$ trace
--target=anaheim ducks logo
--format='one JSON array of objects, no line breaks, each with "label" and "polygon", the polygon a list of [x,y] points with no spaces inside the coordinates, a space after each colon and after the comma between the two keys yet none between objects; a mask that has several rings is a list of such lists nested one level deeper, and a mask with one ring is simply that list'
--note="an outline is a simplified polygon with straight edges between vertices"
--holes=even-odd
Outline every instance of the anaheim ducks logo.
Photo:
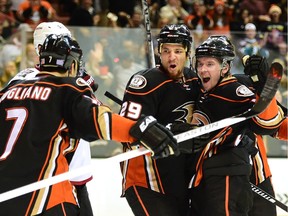
[{"label": "anaheim ducks logo", "polygon": [[181,113],[179,118],[175,119],[182,122],[189,122],[189,124],[192,120],[194,104],[194,102],[190,101],[185,103],[173,110],[173,112],[176,112]]},{"label": "anaheim ducks logo", "polygon": [[198,110],[196,110],[193,114],[192,124],[194,125],[201,126],[207,125],[211,123],[208,116],[204,113]]},{"label": "anaheim ducks logo", "polygon": [[132,79],[129,85],[130,88],[137,89],[141,89],[145,87],[147,83],[147,82],[146,78],[141,75],[135,75]]},{"label": "anaheim ducks logo", "polygon": [[240,97],[248,97],[254,95],[254,93],[247,87],[244,85],[239,86],[236,90],[236,94]]}]

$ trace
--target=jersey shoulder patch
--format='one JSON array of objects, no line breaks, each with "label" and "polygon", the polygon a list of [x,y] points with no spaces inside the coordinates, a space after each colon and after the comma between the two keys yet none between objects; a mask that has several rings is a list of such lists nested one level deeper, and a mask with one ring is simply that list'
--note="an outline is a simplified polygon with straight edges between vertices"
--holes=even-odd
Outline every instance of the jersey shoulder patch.
[{"label": "jersey shoulder patch", "polygon": [[239,85],[241,86],[237,87],[236,91],[236,95],[240,97],[249,97],[254,95],[254,94],[249,88],[244,85]]},{"label": "jersey shoulder patch", "polygon": [[140,89],[144,88],[147,84],[147,81],[145,77],[141,75],[137,74],[131,79],[131,80],[129,84],[129,88],[136,89]]}]

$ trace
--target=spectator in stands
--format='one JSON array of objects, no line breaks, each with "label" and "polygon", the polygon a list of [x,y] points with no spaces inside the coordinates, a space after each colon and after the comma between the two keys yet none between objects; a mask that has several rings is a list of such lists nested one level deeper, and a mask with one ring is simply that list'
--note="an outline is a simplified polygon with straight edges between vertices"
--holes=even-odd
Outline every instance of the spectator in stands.
[{"label": "spectator in stands", "polygon": [[233,37],[236,38],[244,38],[245,36],[244,32],[245,30],[245,25],[248,23],[253,23],[253,17],[249,12],[247,9],[243,9],[239,10],[239,13],[234,10],[234,16],[233,14],[234,19],[230,22],[230,31],[233,32]]},{"label": "spectator in stands", "polygon": [[18,70],[16,62],[11,60],[12,61],[6,61],[8,62],[4,63],[3,72],[1,76],[0,77],[0,89],[1,89],[7,84],[9,80],[17,74]]},{"label": "spectator in stands", "polygon": [[212,17],[209,16],[206,12],[206,7],[203,3],[202,0],[195,0],[192,4],[192,11],[186,19],[185,22],[190,29],[192,30],[196,30],[196,32],[197,34],[198,32],[197,31],[210,30],[211,30],[214,24],[213,21]]},{"label": "spectator in stands", "polygon": [[132,15],[137,1],[135,0],[108,0],[109,4],[109,12],[113,13],[114,14],[118,17],[117,22],[118,26],[122,27],[126,26],[128,22],[127,19],[127,18],[119,16],[119,12],[124,12],[128,14],[130,16]]},{"label": "spectator in stands", "polygon": [[269,1],[255,0],[242,0],[239,5],[239,6],[241,10],[246,9],[250,12],[249,13],[253,15],[253,23],[255,23],[257,27],[258,26],[263,22],[265,21],[269,21],[270,19],[270,18],[268,14],[268,10],[270,5]]},{"label": "spectator in stands", "polygon": [[266,43],[265,47],[270,50],[271,56],[272,59],[277,57],[278,56],[279,48],[279,44],[283,43],[287,43],[287,23],[281,21],[280,18],[282,11],[280,7],[276,5],[272,5],[269,9],[269,15],[271,20],[264,23],[262,28],[261,30],[264,34],[264,42]]},{"label": "spectator in stands", "polygon": [[179,24],[184,23],[184,19],[185,21],[189,14],[181,5],[181,0],[167,0],[167,4],[164,6],[160,8],[160,10],[159,15],[161,19],[168,18],[169,22],[169,24]]},{"label": "spectator in stands", "polygon": [[68,22],[68,25],[73,26],[93,26],[97,24],[97,21],[98,17],[96,16],[96,12],[93,6],[93,1],[91,0],[80,0],[79,3],[79,4],[72,13]]},{"label": "spectator in stands", "polygon": [[39,62],[39,58],[36,53],[35,50],[34,44],[32,43],[27,43],[25,49],[26,47],[25,52],[24,59],[23,63],[22,61],[23,65],[21,65],[20,70],[27,68],[34,68],[36,64],[40,63]]},{"label": "spectator in stands", "polygon": [[151,28],[157,28],[157,26],[159,19],[160,3],[160,1],[156,0],[152,1],[154,0],[147,0],[148,5],[149,9],[149,13],[150,19]]},{"label": "spectator in stands", "polygon": [[11,7],[12,3],[9,1],[11,0],[0,0],[0,24],[2,28],[2,30],[1,37],[2,35],[3,39],[6,39],[14,33],[19,24],[15,18],[13,11],[12,12]]},{"label": "spectator in stands", "polygon": [[15,37],[13,40],[13,43],[6,43],[1,47],[0,52],[0,67],[3,68],[4,68],[5,63],[9,61],[14,61],[18,63],[20,61],[21,57],[21,47],[18,43],[17,39]]},{"label": "spectator in stands", "polygon": [[54,19],[56,15],[56,11],[55,10],[49,2],[45,0],[24,0],[19,6],[17,13],[18,16],[20,20],[21,21],[30,25],[33,30],[39,23],[44,22],[50,21]]},{"label": "spectator in stands", "polygon": [[132,15],[131,16],[125,12],[123,11],[119,12],[119,16],[127,19],[127,25],[124,27],[135,28],[144,28],[143,12],[142,12],[141,8],[135,7],[135,8]]},{"label": "spectator in stands", "polygon": [[232,21],[232,17],[233,11],[231,8],[227,7],[226,6],[224,1],[222,0],[216,0],[214,4],[214,8],[207,11],[207,12],[213,19],[214,25],[211,29],[215,31],[215,34],[229,34],[230,32],[230,22]]},{"label": "spectator in stands", "polygon": [[96,14],[94,21],[95,21],[95,25],[101,27],[112,27],[114,28],[119,27],[118,24],[117,19],[118,21],[118,16],[116,14],[112,13],[107,9],[104,9],[106,10],[100,12]]},{"label": "spectator in stands", "polygon": [[157,28],[161,29],[162,28],[170,23],[170,22],[169,18],[165,17],[159,17],[157,24]]},{"label": "spectator in stands", "polygon": [[111,87],[113,80],[113,75],[110,71],[108,65],[103,65],[102,62],[104,61],[103,46],[101,43],[97,42],[96,44],[95,42],[93,49],[90,50],[88,54],[88,58],[85,64],[85,67],[88,73],[91,74],[98,84],[99,82],[100,84],[98,88],[96,92],[100,95],[104,95],[105,91]]},{"label": "spectator in stands", "polygon": [[240,56],[248,55],[250,56],[255,55],[259,55],[264,57],[267,58],[269,57],[269,52],[267,49],[263,48],[263,40],[258,38],[257,36],[257,32],[256,27],[253,23],[247,23],[245,26],[245,37],[241,40],[239,41],[238,46],[239,44],[238,49],[240,53]]}]

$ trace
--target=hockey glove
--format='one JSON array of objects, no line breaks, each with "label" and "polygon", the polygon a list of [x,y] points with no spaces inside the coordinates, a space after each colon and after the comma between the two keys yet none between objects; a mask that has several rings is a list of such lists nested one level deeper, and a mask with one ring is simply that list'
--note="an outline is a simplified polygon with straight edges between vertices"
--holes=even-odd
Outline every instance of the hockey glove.
[{"label": "hockey glove", "polygon": [[[260,94],[265,84],[267,77],[267,76],[269,69],[269,65],[267,59],[264,57],[263,57],[256,55],[252,55],[245,61],[244,66],[244,73],[250,77],[253,83],[253,86],[258,94]],[[243,60],[245,57],[244,55]]]},{"label": "hockey glove", "polygon": [[[202,150],[206,145],[209,141],[210,136],[209,133],[196,137],[179,143],[179,147],[178,147],[181,153],[185,153],[189,154],[198,152]],[[196,128],[197,126],[191,124],[179,122],[175,122],[170,125],[170,131],[175,135],[191,130]]]},{"label": "hockey glove", "polygon": [[166,128],[157,122],[157,120],[152,116],[141,116],[134,126],[133,125],[129,132],[131,136],[132,136],[139,140],[143,146],[150,150],[152,154],[152,158],[155,159],[164,158],[172,155],[179,156],[180,152],[178,148],[177,140],[174,138],[172,133]]}]

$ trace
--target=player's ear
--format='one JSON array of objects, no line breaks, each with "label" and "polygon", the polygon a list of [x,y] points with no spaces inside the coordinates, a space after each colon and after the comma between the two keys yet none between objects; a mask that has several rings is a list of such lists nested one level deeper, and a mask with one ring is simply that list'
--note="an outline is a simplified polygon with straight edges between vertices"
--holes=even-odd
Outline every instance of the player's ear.
[{"label": "player's ear", "polygon": [[74,71],[75,71],[75,67],[74,60],[69,67],[68,70],[68,77],[73,77]]},{"label": "player's ear", "polygon": [[227,62],[223,62],[222,65],[221,73],[223,77],[224,76],[229,72],[230,67],[228,63]]},{"label": "player's ear", "polygon": [[73,61],[70,67],[69,71],[69,75],[75,77],[76,77],[78,69],[78,65],[76,61]]}]

